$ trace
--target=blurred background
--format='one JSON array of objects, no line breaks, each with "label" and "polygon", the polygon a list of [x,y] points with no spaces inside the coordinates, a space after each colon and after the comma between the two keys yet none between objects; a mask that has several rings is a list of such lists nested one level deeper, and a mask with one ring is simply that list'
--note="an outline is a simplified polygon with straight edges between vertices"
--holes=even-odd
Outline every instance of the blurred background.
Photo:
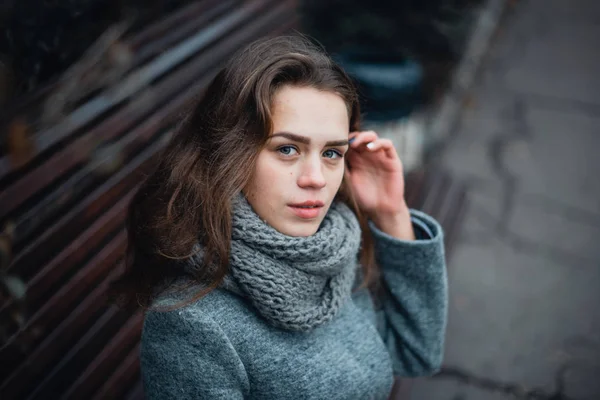
[{"label": "blurred background", "polygon": [[0,399],[144,399],[139,375],[138,344],[143,316],[107,305],[106,286],[119,272],[126,242],[123,228],[127,202],[184,113],[191,107],[224,61],[235,51],[256,38],[302,31],[321,43],[354,78],[360,90],[365,127],[393,140],[406,169],[408,205],[429,212],[444,225],[448,262],[450,303],[444,368],[432,378],[399,379],[390,398],[459,400],[496,399],[600,400],[600,188],[600,3],[596,0],[403,0],[389,1],[329,0],[3,0],[0,4],[0,361]]}]

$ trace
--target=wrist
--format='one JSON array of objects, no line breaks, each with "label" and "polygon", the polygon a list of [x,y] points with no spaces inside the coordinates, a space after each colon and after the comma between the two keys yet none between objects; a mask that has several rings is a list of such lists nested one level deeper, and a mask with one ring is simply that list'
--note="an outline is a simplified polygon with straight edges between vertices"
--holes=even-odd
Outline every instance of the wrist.
[{"label": "wrist", "polygon": [[400,210],[390,213],[380,213],[372,218],[372,221],[379,230],[389,235],[398,239],[410,241],[416,239],[413,227],[409,208],[404,203]]}]

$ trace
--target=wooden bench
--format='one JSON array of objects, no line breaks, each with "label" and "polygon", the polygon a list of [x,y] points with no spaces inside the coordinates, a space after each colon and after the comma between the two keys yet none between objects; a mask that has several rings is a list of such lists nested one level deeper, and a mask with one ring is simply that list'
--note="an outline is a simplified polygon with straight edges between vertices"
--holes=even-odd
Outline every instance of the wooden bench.
[{"label": "wooden bench", "polygon": [[105,292],[108,283],[119,271],[126,244],[124,220],[128,202],[156,155],[165,145],[177,120],[202,92],[223,62],[236,50],[258,37],[287,32],[297,27],[296,1],[258,0],[207,0],[193,3],[121,42],[132,55],[128,70],[118,85],[103,87],[77,99],[56,123],[43,125],[39,117],[54,95],[67,87],[64,81],[56,81],[16,102],[0,116],[2,146],[0,151],[0,272],[0,399],[95,398],[99,399],[142,398],[139,376],[139,340],[143,318],[141,313],[130,314],[106,304]]}]

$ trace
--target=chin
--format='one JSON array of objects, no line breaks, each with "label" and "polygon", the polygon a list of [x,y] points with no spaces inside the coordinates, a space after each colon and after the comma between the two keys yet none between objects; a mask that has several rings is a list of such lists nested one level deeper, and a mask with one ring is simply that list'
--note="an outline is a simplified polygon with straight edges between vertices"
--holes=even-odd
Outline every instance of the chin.
[{"label": "chin", "polygon": [[310,221],[312,222],[296,223],[291,223],[285,224],[280,229],[276,228],[279,232],[285,235],[293,237],[306,237],[314,235],[317,231],[320,225],[320,221]]}]

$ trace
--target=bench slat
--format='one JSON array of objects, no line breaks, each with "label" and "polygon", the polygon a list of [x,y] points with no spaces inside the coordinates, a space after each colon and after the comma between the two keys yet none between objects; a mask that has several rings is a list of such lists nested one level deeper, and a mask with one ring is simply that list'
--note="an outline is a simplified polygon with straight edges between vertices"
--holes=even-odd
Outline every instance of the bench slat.
[{"label": "bench slat", "polygon": [[219,4],[227,4],[228,8],[238,1],[232,1],[222,2],[219,0],[207,0],[203,1],[195,1],[190,4],[185,6],[174,12],[167,17],[155,23],[150,25],[136,34],[133,38],[127,40],[127,44],[135,50],[136,50],[149,43],[160,41],[166,35],[172,34],[181,26],[186,24],[191,21],[195,21],[212,18],[215,9],[220,9]]},{"label": "bench slat", "polygon": [[[152,158],[165,146],[165,141],[170,135],[168,131],[162,139],[158,139],[134,158],[120,170],[103,184],[82,200],[74,205],[72,209],[56,222],[52,223],[47,229],[16,254],[6,270],[19,276],[27,278],[35,272],[36,268],[44,263],[56,253],[56,249],[60,249],[65,243],[73,240],[103,212],[136,185],[143,176],[143,172],[148,170],[152,163]],[[28,220],[24,221],[17,220],[15,240],[15,247],[19,249],[20,239],[19,233],[20,223],[29,224]]]},{"label": "bench slat", "polygon": [[100,389],[95,394],[92,400],[100,400],[122,398],[127,388],[139,380],[140,360],[139,356],[140,348],[139,342],[129,353],[111,376],[106,381]]},{"label": "bench slat", "polygon": [[123,355],[128,354],[128,350],[136,345],[140,338],[143,321],[143,314],[138,312],[131,317],[128,321],[113,338],[110,342],[75,381],[63,396],[63,400],[76,400],[88,397],[93,394],[106,378],[117,366],[122,361]]},{"label": "bench slat", "polygon": [[[74,240],[70,242],[63,250],[40,270],[27,284],[27,308],[37,310],[47,298],[47,294],[60,279],[81,264],[89,255],[90,249],[98,248],[109,234],[124,226],[125,218],[128,204],[134,194],[132,190]],[[6,319],[8,310],[14,306],[14,301],[10,300],[0,307],[0,319]]]},{"label": "bench slat", "polygon": [[[109,270],[114,269],[120,257],[125,253],[126,233],[123,231],[116,236],[87,264],[41,308],[29,319],[23,328],[14,334],[0,350],[0,359],[7,360],[18,360],[22,351],[19,339],[27,339],[26,347],[33,347],[47,333],[53,329],[65,315],[61,313],[68,313],[74,308],[74,302],[78,301],[82,294],[90,290],[92,286],[107,275]],[[13,366],[5,363],[0,366],[2,375],[6,374],[6,369]],[[4,384],[0,389],[0,391],[4,391]]]},{"label": "bench slat", "polygon": [[138,380],[137,382],[127,395],[124,400],[142,400],[144,399],[143,384],[141,380]]},{"label": "bench slat", "polygon": [[92,326],[58,362],[50,370],[46,371],[46,376],[36,384],[35,389],[27,399],[45,400],[48,393],[62,393],[67,390],[74,377],[77,377],[85,367],[107,344],[129,318],[129,314],[114,307],[109,307],[95,322]]},{"label": "bench slat", "polygon": [[17,367],[3,385],[2,392],[6,395],[12,394],[14,396],[30,388],[31,382],[35,382],[60,356],[64,354],[78,337],[82,335],[82,330],[92,322],[102,308],[106,307],[104,301],[105,292],[110,280],[106,279],[100,285],[95,288],[59,326],[50,333],[31,355]]},{"label": "bench slat", "polygon": [[215,18],[230,10],[235,6],[239,6],[239,0],[229,0],[227,1],[217,0],[199,3],[204,7],[200,7],[192,13],[188,12],[185,16],[185,20],[181,21],[175,25],[170,24],[166,29],[156,31],[148,34],[151,38],[151,40],[145,37],[143,39],[148,43],[132,43],[132,46],[138,47],[133,65],[137,67],[152,58],[158,55],[166,49],[190,35],[200,30]]}]

